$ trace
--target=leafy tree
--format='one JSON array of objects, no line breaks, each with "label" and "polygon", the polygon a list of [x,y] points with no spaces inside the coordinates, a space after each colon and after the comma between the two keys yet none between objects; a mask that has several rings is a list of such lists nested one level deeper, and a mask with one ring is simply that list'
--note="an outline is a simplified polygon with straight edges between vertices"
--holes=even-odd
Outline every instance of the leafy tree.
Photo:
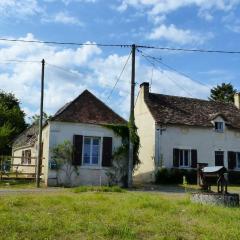
[{"label": "leafy tree", "polygon": [[212,88],[211,90],[211,94],[210,95],[209,100],[217,101],[221,101],[226,103],[233,102],[234,102],[234,95],[237,91],[233,86],[231,83],[222,83],[221,85],[217,85],[217,86]]},{"label": "leafy tree", "polygon": [[0,92],[0,154],[10,154],[11,150],[11,144],[14,138],[24,130],[27,126],[24,119],[25,115],[25,114],[20,108],[20,103],[18,99],[12,93],[8,93],[1,91]]},{"label": "leafy tree", "polygon": [[[38,114],[36,114],[31,117],[30,118],[31,124],[35,124],[38,125],[39,123],[40,115]],[[44,123],[51,118],[51,115],[46,114],[48,113],[43,112],[43,123]]]}]

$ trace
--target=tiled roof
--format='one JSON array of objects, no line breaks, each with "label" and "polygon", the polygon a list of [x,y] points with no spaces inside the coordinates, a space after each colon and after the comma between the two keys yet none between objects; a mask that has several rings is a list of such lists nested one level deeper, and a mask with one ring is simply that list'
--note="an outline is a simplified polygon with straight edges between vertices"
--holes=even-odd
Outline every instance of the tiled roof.
[{"label": "tiled roof", "polygon": [[126,121],[95,96],[87,90],[86,90],[76,98],[76,99],[62,107],[51,119],[51,121],[71,122],[78,123],[102,124],[126,124]]},{"label": "tiled roof", "polygon": [[39,128],[38,125],[34,124],[35,125],[32,125],[21,133],[14,141],[12,145],[13,149],[14,148],[29,146],[34,146],[34,145],[37,140],[38,132]]},{"label": "tiled roof", "polygon": [[240,128],[240,111],[234,104],[230,103],[225,103],[192,98],[165,95],[161,94],[149,93],[147,97],[145,97],[145,101],[152,115],[157,123],[162,124],[179,124],[184,125],[195,126],[212,127],[211,121],[218,116],[221,116],[226,122],[229,127],[236,128]]}]

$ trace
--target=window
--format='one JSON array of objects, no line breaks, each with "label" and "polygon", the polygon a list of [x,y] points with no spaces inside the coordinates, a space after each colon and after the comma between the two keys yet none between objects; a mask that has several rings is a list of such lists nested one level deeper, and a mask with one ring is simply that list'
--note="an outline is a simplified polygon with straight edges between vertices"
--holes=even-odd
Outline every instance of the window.
[{"label": "window", "polygon": [[21,165],[22,164],[31,164],[31,150],[26,150],[22,151]]},{"label": "window", "polygon": [[215,166],[224,166],[224,151],[215,151]]},{"label": "window", "polygon": [[218,132],[223,132],[223,122],[215,122],[215,131]]},{"label": "window", "polygon": [[84,137],[84,142],[83,159],[83,165],[97,165],[99,164],[100,148],[100,138],[94,137]]},{"label": "window", "polygon": [[190,150],[179,150],[179,167],[189,167],[190,165],[190,155],[191,157],[190,153]]},{"label": "window", "polygon": [[236,155],[236,168],[239,169],[240,169],[240,152],[237,152]]}]

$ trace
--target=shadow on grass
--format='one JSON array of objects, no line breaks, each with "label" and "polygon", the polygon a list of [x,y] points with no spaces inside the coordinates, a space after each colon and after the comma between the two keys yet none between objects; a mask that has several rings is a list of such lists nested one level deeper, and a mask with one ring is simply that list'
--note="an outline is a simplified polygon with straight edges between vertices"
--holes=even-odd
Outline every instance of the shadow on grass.
[{"label": "shadow on grass", "polygon": [[154,184],[145,184],[143,185],[137,184],[133,190],[140,191],[151,191],[165,193],[183,193],[188,193],[195,192],[200,190],[199,186],[195,185],[191,185],[175,184],[170,185],[164,184],[160,185]]}]

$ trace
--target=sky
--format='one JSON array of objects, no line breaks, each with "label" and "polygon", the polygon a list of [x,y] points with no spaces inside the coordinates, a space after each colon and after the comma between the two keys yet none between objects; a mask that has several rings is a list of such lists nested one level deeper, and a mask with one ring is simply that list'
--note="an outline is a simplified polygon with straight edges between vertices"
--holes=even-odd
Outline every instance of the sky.
[{"label": "sky", "polygon": [[[179,48],[240,51],[240,0],[20,0],[0,0],[0,38],[48,41],[87,43],[120,44],[133,44],[162,47]],[[0,90],[14,93],[21,103],[22,107],[26,114],[26,119],[39,112],[41,69],[41,61],[44,57],[46,62],[45,77],[44,111],[49,114],[54,114],[61,106],[77,97],[86,88],[126,119],[129,113],[131,66],[131,59],[127,61],[131,49],[126,47],[105,47],[44,44],[0,41]],[[139,90],[139,85],[143,82],[151,82],[151,92],[166,94],[207,99],[211,88],[224,82],[233,84],[236,89],[240,90],[240,54],[195,53],[150,49],[140,49],[143,53],[137,52],[136,59],[136,97]],[[125,64],[127,64],[123,73],[115,88],[113,88]],[[143,56],[152,56],[162,61],[155,61]],[[26,62],[16,62],[12,60],[20,60]]]}]

